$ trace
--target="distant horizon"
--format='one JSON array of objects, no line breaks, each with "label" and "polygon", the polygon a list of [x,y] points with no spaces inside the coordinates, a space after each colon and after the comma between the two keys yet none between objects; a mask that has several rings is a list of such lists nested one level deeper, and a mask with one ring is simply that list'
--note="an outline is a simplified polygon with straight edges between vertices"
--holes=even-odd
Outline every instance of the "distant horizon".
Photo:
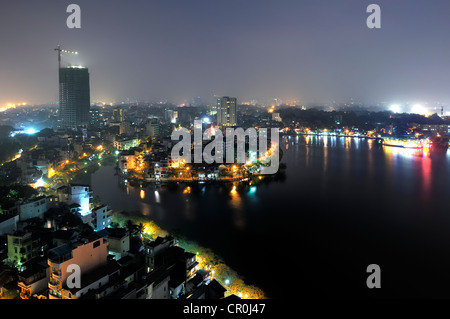
[{"label": "distant horizon", "polygon": [[[445,116],[449,116],[450,114],[445,105],[437,104],[434,106],[430,106],[425,103],[421,104],[416,103],[414,104],[407,103],[403,104],[389,104],[382,102],[375,104],[359,104],[355,103],[351,104],[342,102],[343,103],[334,103],[333,105],[319,104],[284,104],[276,105],[256,103],[257,104],[251,104],[247,101],[240,101],[238,97],[237,101],[239,106],[255,106],[270,109],[279,109],[293,107],[305,107],[305,109],[315,109],[329,112],[334,111],[351,111],[355,109],[360,109],[372,112],[390,112],[398,114],[415,114],[429,116],[434,114],[441,115],[441,108],[443,107]],[[171,101],[162,101],[154,100],[150,101],[140,100],[132,100],[128,101],[121,101],[112,103],[108,103],[100,101],[91,101],[91,106],[101,106],[113,108],[123,105],[141,104],[166,105],[173,107],[208,107],[213,105],[215,103],[206,103],[195,105],[188,104],[184,105],[177,104]],[[38,103],[34,104],[30,103],[20,103],[12,108],[34,107],[58,107],[58,102],[49,102],[47,103]],[[0,113],[5,111],[13,107],[4,106],[5,108],[0,107]]]},{"label": "distant horizon", "polygon": [[450,42],[446,41],[449,22],[446,12],[450,12],[450,3],[446,0],[435,0],[431,6],[428,1],[378,0],[377,4],[381,7],[382,24],[380,29],[369,29],[366,24],[368,1],[343,0],[337,1],[251,0],[245,1],[233,0],[223,1],[193,0],[151,1],[137,0],[126,4],[119,0],[95,1],[80,0],[76,2],[81,8],[81,29],[69,29],[66,24],[68,1],[8,1],[0,6],[0,44],[0,107],[13,103],[49,103],[58,100],[57,55],[54,49],[59,43],[65,51],[62,55],[63,64],[83,65],[90,69],[92,100],[114,101],[139,100],[170,101],[175,104],[187,103],[199,96],[208,102],[215,96],[235,96],[241,101],[257,100],[262,104],[270,104],[272,100],[297,101],[301,105],[326,105],[351,103],[369,105],[376,105],[385,102],[390,105],[410,103],[426,106],[450,105],[450,82],[448,78]]}]

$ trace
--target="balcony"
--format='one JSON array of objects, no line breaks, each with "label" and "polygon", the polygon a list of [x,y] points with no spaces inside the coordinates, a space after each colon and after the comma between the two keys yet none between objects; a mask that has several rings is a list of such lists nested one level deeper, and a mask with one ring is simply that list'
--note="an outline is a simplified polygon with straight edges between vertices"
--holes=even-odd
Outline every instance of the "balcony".
[{"label": "balcony", "polygon": [[48,258],[50,263],[56,264],[55,266],[64,262],[72,258],[72,250],[70,245],[68,244],[64,244],[64,245],[51,249],[48,252]]},{"label": "balcony", "polygon": [[52,272],[51,274],[51,278],[56,281],[58,281],[62,280],[62,274],[60,270],[58,271]]},{"label": "balcony", "polygon": [[52,284],[49,282],[48,287],[50,291],[54,291],[52,290],[57,291],[58,289],[58,287],[57,286]]},{"label": "balcony", "polygon": [[52,276],[49,281],[49,284],[53,286],[59,286],[61,283],[62,282],[58,279],[57,278],[61,276],[54,275],[56,276]]}]

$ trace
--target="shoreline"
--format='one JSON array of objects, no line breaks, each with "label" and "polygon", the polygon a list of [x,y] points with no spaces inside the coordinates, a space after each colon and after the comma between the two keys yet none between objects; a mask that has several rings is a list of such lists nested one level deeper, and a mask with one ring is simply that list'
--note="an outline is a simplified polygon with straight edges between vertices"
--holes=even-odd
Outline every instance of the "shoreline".
[{"label": "shoreline", "polygon": [[177,235],[163,229],[147,216],[130,213],[122,211],[113,212],[113,221],[122,226],[129,220],[136,224],[141,222],[144,226],[144,233],[147,240],[155,240],[158,236],[162,237],[170,235],[177,241],[179,246],[185,250],[196,254],[196,258],[199,263],[199,269],[205,269],[211,271],[211,278],[216,279],[226,290],[225,297],[233,294],[243,299],[269,299],[266,293],[259,287],[245,283],[245,278],[240,275],[237,271],[226,265],[222,258],[211,249],[200,245],[195,241],[186,239],[183,235]]}]

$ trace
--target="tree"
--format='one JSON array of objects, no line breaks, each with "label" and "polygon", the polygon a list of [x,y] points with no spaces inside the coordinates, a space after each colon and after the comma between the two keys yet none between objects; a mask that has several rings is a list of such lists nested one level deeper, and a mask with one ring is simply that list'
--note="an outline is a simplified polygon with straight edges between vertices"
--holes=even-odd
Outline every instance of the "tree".
[{"label": "tree", "polygon": [[134,229],[135,227],[134,223],[130,220],[127,220],[126,225],[127,230],[128,229],[129,235],[131,238]]},{"label": "tree", "polygon": [[144,223],[140,223],[136,226],[135,230],[136,234],[140,236],[144,233],[145,228],[143,224]]}]

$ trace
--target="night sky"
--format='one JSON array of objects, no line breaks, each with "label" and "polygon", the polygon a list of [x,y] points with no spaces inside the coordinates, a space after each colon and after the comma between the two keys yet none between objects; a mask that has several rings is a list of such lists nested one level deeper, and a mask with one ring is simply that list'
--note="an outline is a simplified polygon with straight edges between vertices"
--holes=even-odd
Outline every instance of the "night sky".
[{"label": "night sky", "polygon": [[[450,0],[391,1],[369,0],[140,0],[125,1],[109,0],[70,1],[27,0],[0,0],[0,105],[25,101],[32,104],[55,103],[58,95],[57,78],[57,56],[54,49],[59,42],[63,48],[80,52],[77,57],[64,56],[66,62],[88,66],[91,77],[91,99],[112,102],[143,100],[159,101],[165,99],[175,103],[184,103],[197,96],[210,103],[214,95],[236,96],[241,102],[253,99],[265,103],[273,99],[296,100],[304,104],[317,103],[348,102],[352,99],[357,103],[425,103],[450,105]],[[71,2],[81,6],[81,29],[68,29],[66,8]],[[368,29],[366,8],[371,2],[381,6],[381,29]]]}]

